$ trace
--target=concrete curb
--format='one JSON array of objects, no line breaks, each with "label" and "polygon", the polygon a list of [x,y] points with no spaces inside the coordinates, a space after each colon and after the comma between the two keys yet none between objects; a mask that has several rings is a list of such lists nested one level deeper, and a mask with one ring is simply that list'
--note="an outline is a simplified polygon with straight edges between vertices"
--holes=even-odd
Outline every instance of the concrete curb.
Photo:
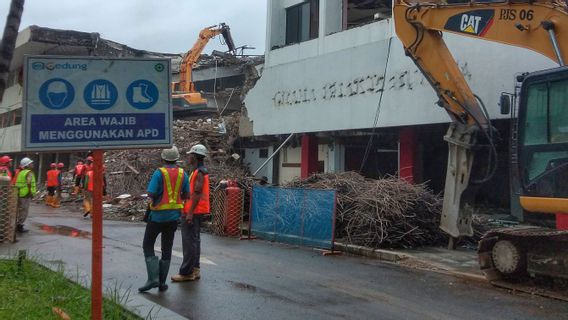
[{"label": "concrete curb", "polygon": [[396,262],[410,258],[412,257],[406,254],[398,253],[393,251],[382,249],[374,249],[367,247],[336,242],[334,244],[334,248],[341,251],[348,253],[354,254],[391,262]]},{"label": "concrete curb", "polygon": [[405,260],[412,260],[433,267],[430,268],[400,264],[399,265],[406,268],[415,269],[453,276],[460,279],[471,280],[490,284],[484,276],[472,273],[452,270],[442,266],[434,264],[409,254],[402,253],[384,249],[375,249],[367,247],[336,242],[334,244],[335,249],[348,253],[376,259],[392,263],[396,263]]}]

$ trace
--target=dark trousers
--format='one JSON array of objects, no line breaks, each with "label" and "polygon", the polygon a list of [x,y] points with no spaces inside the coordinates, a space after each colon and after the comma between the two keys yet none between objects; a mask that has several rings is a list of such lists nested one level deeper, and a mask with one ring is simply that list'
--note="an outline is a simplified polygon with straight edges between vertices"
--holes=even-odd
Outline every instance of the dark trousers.
[{"label": "dark trousers", "polygon": [[182,219],[181,225],[183,256],[183,261],[178,274],[185,275],[189,275],[194,268],[200,268],[199,259],[200,261],[200,227],[202,216],[200,215],[194,215],[191,223],[184,219]]},{"label": "dark trousers", "polygon": [[55,190],[56,192],[57,187],[47,187],[48,195],[50,196],[54,196],[55,194]]},{"label": "dark trousers", "polygon": [[143,243],[144,257],[150,257],[155,256],[154,247],[158,234],[162,233],[161,234],[161,250],[162,254],[161,259],[164,260],[171,260],[172,250],[175,232],[177,228],[177,221],[163,222],[153,222],[151,221],[147,223],[144,235]]}]

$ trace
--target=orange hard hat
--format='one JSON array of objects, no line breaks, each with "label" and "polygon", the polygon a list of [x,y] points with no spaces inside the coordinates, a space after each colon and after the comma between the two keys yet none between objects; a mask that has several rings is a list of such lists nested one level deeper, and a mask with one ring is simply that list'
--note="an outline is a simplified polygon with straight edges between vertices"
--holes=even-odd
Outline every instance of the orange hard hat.
[{"label": "orange hard hat", "polygon": [[3,156],[1,157],[0,158],[0,164],[6,165],[11,161],[13,160],[8,156]]},{"label": "orange hard hat", "polygon": [[64,167],[64,163],[58,163],[57,166],[59,168],[63,168]]},{"label": "orange hard hat", "polygon": [[52,168],[56,168],[57,166],[57,164],[55,163],[51,163],[50,166]]}]

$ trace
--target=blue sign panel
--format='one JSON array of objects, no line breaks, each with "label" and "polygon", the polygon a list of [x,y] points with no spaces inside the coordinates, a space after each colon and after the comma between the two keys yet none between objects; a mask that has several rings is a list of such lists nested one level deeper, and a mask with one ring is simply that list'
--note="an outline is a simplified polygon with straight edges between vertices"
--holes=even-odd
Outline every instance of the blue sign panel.
[{"label": "blue sign panel", "polygon": [[31,143],[70,142],[101,141],[141,141],[152,140],[159,141],[165,139],[165,132],[161,129],[160,125],[164,120],[164,114],[158,113],[153,114],[149,113],[145,114],[112,114],[108,115],[102,114],[87,116],[79,114],[55,115],[31,115],[31,124],[34,128],[31,138]]},{"label": "blue sign panel", "polygon": [[25,64],[24,102],[23,111],[23,149],[28,150],[83,150],[123,148],[160,147],[168,146],[172,144],[171,130],[172,112],[170,100],[170,59],[125,59],[86,57],[38,56],[27,56]]}]

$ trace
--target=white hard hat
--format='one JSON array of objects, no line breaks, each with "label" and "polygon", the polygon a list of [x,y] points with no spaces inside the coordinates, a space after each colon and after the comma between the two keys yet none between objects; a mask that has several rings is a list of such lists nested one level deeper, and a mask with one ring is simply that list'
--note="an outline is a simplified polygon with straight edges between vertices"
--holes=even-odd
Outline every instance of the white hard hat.
[{"label": "white hard hat", "polygon": [[204,156],[204,157],[207,156],[208,152],[207,148],[203,145],[201,144],[197,144],[193,146],[188,153],[189,154],[196,154]]},{"label": "white hard hat", "polygon": [[21,158],[20,165],[22,167],[26,167],[33,163],[33,160],[29,159],[31,158],[25,157],[22,160]]},{"label": "white hard hat", "polygon": [[177,147],[176,146],[172,146],[172,148],[168,149],[163,149],[161,153],[161,158],[166,161],[176,161],[179,159],[180,155]]}]

